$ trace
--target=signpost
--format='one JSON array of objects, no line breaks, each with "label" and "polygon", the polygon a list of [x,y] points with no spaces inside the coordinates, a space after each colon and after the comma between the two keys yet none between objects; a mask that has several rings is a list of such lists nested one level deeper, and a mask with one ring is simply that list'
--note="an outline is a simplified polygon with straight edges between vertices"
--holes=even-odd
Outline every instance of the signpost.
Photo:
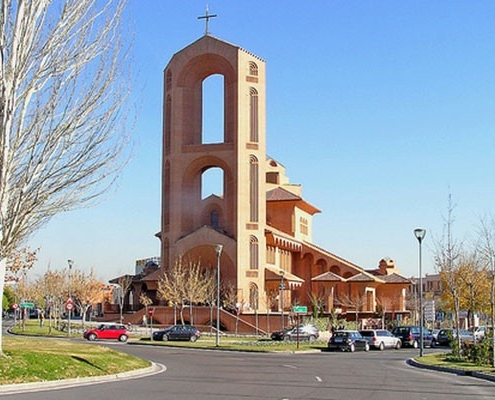
[{"label": "signpost", "polygon": [[68,298],[65,303],[65,307],[68,312],[68,336],[72,335],[71,334],[71,313],[74,307],[74,303],[72,297],[68,297]]},{"label": "signpost", "polygon": [[297,330],[297,347],[299,350],[299,339],[300,321],[300,314],[305,313],[307,313],[307,306],[293,306],[293,311],[297,316],[298,321]]}]

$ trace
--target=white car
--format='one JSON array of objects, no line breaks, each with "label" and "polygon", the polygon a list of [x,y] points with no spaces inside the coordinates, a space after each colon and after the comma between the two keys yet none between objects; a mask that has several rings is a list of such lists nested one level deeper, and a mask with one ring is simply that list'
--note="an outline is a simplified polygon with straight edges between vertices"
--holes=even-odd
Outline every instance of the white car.
[{"label": "white car", "polygon": [[367,329],[365,330],[360,330],[361,335],[367,340],[369,344],[371,349],[376,349],[383,350],[389,348],[399,349],[403,346],[400,338],[396,337],[390,332],[384,329]]}]

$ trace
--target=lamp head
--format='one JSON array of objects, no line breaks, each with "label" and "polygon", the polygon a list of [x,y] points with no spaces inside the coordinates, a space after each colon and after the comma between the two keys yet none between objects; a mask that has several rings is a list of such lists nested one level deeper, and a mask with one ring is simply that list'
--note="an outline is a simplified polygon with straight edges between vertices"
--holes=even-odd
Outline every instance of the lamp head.
[{"label": "lamp head", "polygon": [[426,230],[422,228],[417,228],[414,230],[414,234],[418,241],[421,243],[424,238],[426,234]]},{"label": "lamp head", "polygon": [[221,252],[222,252],[223,246],[222,244],[215,244],[214,246],[217,256],[220,256]]}]

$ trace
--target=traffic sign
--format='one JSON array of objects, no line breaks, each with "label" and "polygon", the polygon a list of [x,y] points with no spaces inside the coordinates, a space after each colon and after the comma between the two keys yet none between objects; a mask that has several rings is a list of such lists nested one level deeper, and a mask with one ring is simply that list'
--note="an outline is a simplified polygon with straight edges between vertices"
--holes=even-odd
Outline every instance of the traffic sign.
[{"label": "traffic sign", "polygon": [[152,306],[150,309],[149,307],[148,314],[150,317],[154,315],[154,312],[155,310]]},{"label": "traffic sign", "polygon": [[66,310],[69,311],[70,311],[74,308],[74,304],[71,302],[67,302],[66,305]]},{"label": "traffic sign", "polygon": [[34,308],[34,303],[30,302],[21,302],[20,305],[21,308]]},{"label": "traffic sign", "polygon": [[293,306],[293,312],[296,313],[307,313],[307,306]]},{"label": "traffic sign", "polygon": [[12,304],[12,308],[13,310],[17,310],[19,306],[17,303],[13,303],[15,304]]}]

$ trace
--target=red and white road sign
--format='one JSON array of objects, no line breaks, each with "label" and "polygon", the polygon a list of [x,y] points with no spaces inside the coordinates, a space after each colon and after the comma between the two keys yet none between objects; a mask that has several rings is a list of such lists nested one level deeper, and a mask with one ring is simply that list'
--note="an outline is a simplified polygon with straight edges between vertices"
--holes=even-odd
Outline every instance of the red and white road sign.
[{"label": "red and white road sign", "polygon": [[69,311],[73,309],[74,307],[74,303],[71,297],[70,297],[66,300],[65,307],[67,311]]},{"label": "red and white road sign", "polygon": [[17,310],[18,308],[19,307],[17,303],[13,303],[15,304],[12,304],[12,308],[13,310]]}]

